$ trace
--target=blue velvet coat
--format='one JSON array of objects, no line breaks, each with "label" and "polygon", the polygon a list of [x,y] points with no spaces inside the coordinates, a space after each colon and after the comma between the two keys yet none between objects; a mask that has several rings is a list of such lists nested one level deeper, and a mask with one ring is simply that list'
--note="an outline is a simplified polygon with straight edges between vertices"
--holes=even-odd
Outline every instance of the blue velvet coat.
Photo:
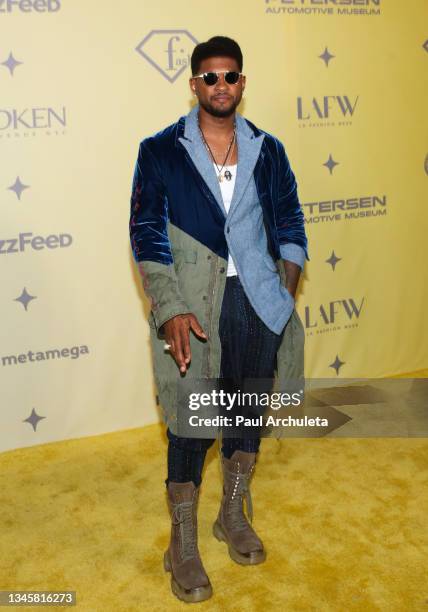
[{"label": "blue velvet coat", "polygon": [[172,266],[173,257],[167,224],[172,224],[188,237],[207,247],[212,253],[227,260],[230,251],[247,296],[258,315],[273,332],[280,334],[294,307],[294,300],[281,283],[275,261],[281,258],[293,261],[302,266],[308,255],[303,216],[297,193],[297,184],[282,143],[275,137],[261,130],[237,113],[238,170],[230,210],[226,213],[214,167],[201,137],[197,123],[198,104],[186,116],[141,143],[135,172],[131,210],[131,240],[136,261],[152,261]]}]

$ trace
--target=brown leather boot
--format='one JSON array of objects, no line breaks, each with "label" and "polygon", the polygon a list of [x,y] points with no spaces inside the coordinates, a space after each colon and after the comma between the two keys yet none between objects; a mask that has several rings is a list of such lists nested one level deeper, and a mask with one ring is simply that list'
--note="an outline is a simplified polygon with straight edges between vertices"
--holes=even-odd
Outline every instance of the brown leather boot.
[{"label": "brown leather boot", "polygon": [[262,563],[267,556],[262,542],[248,521],[243,509],[243,500],[245,496],[248,516],[252,522],[252,507],[249,483],[255,464],[255,453],[249,453],[239,450],[235,450],[230,460],[222,456],[222,464],[224,481],[223,488],[223,496],[219,513],[216,521],[213,526],[213,532],[216,538],[227,543],[230,557],[238,563],[246,565]]},{"label": "brown leather boot", "polygon": [[197,539],[197,506],[200,488],[191,481],[184,483],[169,482],[167,489],[171,516],[171,537],[169,547],[164,556],[164,567],[166,571],[171,572],[171,587],[174,594],[181,600],[187,602],[198,602],[210,598],[212,594],[212,587],[203,566],[199,553]]}]

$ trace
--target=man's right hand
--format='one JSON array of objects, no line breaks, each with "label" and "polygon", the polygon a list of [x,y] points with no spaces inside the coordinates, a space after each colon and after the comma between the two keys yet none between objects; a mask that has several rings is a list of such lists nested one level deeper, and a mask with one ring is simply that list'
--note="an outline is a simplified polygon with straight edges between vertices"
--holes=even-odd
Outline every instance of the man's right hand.
[{"label": "man's right hand", "polygon": [[187,371],[187,366],[191,361],[190,338],[189,339],[190,329],[201,339],[206,340],[207,336],[198,321],[195,315],[191,313],[177,315],[164,323],[163,326],[165,334],[165,340],[170,346],[169,351],[174,358],[181,372],[184,373]]}]

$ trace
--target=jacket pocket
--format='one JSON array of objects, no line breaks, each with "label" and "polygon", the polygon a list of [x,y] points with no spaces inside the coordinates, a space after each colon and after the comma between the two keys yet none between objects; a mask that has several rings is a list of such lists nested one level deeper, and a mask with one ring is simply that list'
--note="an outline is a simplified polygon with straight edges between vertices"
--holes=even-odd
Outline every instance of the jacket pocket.
[{"label": "jacket pocket", "polygon": [[197,260],[197,251],[192,249],[187,249],[185,250],[184,251],[184,259],[185,263],[189,263],[196,264]]},{"label": "jacket pocket", "polygon": [[172,252],[174,262],[181,263],[197,263],[197,251],[193,249],[185,249],[173,247]]},{"label": "jacket pocket", "polygon": [[278,269],[276,264],[274,260],[272,258],[267,248],[264,251],[259,245],[255,245],[255,247],[258,252],[263,263],[267,268],[273,272],[274,272],[278,273]]},{"label": "jacket pocket", "polygon": [[188,268],[186,271],[187,264],[197,264],[197,251],[193,249],[172,248],[172,252],[175,270],[177,274],[179,274],[184,271],[185,273],[188,272]]}]

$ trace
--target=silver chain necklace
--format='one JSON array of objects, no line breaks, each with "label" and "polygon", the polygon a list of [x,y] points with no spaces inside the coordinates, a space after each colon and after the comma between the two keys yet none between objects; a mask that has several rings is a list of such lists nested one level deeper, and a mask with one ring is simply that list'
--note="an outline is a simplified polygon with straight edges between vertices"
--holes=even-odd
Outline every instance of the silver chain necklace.
[{"label": "silver chain necklace", "polygon": [[236,134],[236,120],[234,123],[234,129],[232,138],[227,151],[225,159],[220,169],[218,165],[215,160],[215,158],[207,141],[206,140],[198,120],[198,126],[204,143],[208,151],[212,158],[217,170],[218,174],[218,181],[221,182],[223,181],[223,177],[230,181],[233,176],[230,170],[228,168],[222,176],[222,171],[226,163],[232,148],[235,142]]}]

